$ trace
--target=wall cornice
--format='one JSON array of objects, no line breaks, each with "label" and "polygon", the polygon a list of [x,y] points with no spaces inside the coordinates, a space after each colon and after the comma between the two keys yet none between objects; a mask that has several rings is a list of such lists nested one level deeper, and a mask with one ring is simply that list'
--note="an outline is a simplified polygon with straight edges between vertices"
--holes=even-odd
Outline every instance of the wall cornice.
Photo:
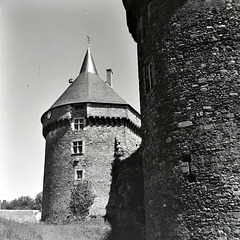
[{"label": "wall cornice", "polygon": [[[129,128],[131,130],[137,135],[141,137],[141,127],[138,126],[129,119],[127,118],[113,117],[93,116],[89,116],[87,119],[86,126],[102,126],[104,125],[116,127],[114,126],[125,126]],[[47,125],[43,128],[43,135],[46,139],[47,134],[52,131],[56,130],[63,127],[70,127],[72,119],[59,119],[61,120],[57,120]]]}]

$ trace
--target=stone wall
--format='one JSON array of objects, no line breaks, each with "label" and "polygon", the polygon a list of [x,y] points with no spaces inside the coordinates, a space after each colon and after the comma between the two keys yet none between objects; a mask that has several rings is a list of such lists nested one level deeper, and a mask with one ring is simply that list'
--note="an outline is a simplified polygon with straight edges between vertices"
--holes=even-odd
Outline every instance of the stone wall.
[{"label": "stone wall", "polygon": [[128,152],[121,151],[119,147],[116,150],[116,158],[113,163],[112,168],[112,177],[110,194],[109,201],[107,207],[106,220],[108,220],[112,226],[112,231],[108,239],[109,240],[119,240],[123,239],[132,240],[145,240],[145,221],[144,198],[143,170],[142,167],[142,157],[141,148],[129,156]]},{"label": "stone wall", "polygon": [[[239,51],[240,47],[240,0],[213,0],[165,1],[151,0],[141,4],[137,1],[126,1],[124,3],[127,10],[129,28],[138,45],[138,49],[143,141],[142,145],[145,186],[146,234],[148,240],[157,239],[216,239],[220,240],[239,239],[240,213],[239,165],[240,145],[239,115],[240,111],[239,89],[240,57]],[[148,93],[146,90],[146,70],[151,62],[153,66],[153,87]]]}]

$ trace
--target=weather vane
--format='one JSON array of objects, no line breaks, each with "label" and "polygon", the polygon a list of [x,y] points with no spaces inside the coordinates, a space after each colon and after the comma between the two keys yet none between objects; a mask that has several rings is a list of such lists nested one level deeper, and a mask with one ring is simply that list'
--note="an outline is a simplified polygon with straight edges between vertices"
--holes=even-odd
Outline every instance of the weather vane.
[{"label": "weather vane", "polygon": [[86,39],[88,43],[88,47],[90,44],[91,40],[89,36],[87,36],[87,39]]}]

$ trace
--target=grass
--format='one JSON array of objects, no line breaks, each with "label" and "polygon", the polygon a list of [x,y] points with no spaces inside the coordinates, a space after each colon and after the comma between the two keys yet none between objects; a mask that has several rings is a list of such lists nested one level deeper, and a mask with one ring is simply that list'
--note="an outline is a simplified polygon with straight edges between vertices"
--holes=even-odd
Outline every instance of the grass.
[{"label": "grass", "polygon": [[52,225],[40,223],[38,224],[30,224],[20,223],[0,218],[0,239],[3,240],[10,240],[8,239],[15,240],[74,240],[78,239],[83,240],[107,240],[108,236],[111,231],[110,225],[102,221],[96,220],[88,220],[78,223],[74,223],[67,225]]}]

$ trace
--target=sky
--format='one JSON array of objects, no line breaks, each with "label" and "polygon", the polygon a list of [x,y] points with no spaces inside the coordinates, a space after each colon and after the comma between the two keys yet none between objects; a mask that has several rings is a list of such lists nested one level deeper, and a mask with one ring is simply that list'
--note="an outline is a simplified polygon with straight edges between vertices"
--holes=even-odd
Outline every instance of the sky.
[{"label": "sky", "polygon": [[136,44],[129,33],[126,22],[125,11],[121,0],[0,0],[0,134],[0,200],[12,200],[21,196],[29,196],[34,198],[42,190],[43,182],[45,145],[40,118],[69,86],[68,80],[78,76],[87,47],[87,36],[91,37],[91,51],[99,75],[102,79],[106,79],[106,69],[111,68],[113,72],[113,88],[122,98],[139,111],[139,104]]}]

